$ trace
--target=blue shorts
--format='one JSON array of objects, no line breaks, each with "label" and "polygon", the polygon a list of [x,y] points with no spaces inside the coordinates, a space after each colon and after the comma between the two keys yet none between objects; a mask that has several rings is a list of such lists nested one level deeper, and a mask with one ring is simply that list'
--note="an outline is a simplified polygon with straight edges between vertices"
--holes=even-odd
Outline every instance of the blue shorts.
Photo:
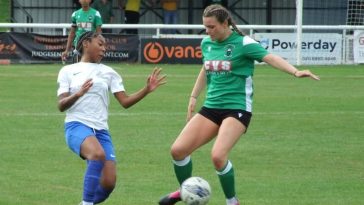
[{"label": "blue shorts", "polygon": [[116,161],[116,158],[112,142],[111,137],[108,131],[106,130],[97,130],[93,129],[82,123],[74,121],[75,122],[69,122],[65,123],[65,136],[66,142],[69,148],[78,155],[82,158],[80,154],[81,145],[86,138],[91,136],[95,136],[103,148],[105,153],[105,156],[106,160]]}]

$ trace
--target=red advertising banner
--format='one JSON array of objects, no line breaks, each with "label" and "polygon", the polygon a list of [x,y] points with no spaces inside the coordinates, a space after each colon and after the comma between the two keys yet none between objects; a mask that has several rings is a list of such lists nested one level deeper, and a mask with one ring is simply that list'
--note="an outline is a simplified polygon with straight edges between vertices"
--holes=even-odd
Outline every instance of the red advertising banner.
[{"label": "red advertising banner", "polygon": [[[36,34],[26,33],[4,32],[0,32],[0,64],[19,63],[53,63],[61,61],[61,54],[65,49],[67,41],[67,36],[52,36]],[[114,62],[138,62],[139,44],[139,36],[127,36],[115,34],[103,34],[107,43],[107,49],[103,61]]]},{"label": "red advertising banner", "polygon": [[141,39],[141,63],[153,63],[180,64],[202,64],[202,54],[200,46],[201,39],[163,39],[147,38],[145,39]]}]

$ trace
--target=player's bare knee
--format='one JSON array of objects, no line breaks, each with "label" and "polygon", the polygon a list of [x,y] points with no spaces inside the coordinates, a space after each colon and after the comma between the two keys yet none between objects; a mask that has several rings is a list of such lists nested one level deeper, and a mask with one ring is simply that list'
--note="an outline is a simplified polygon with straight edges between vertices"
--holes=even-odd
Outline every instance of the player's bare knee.
[{"label": "player's bare knee", "polygon": [[103,187],[108,190],[113,190],[116,184],[116,178],[114,177],[106,177],[105,179],[104,177],[103,183]]},{"label": "player's bare knee", "polygon": [[211,152],[211,159],[213,163],[216,170],[218,170],[222,169],[225,165],[226,162],[225,157],[220,154],[216,152]]},{"label": "player's bare knee", "polygon": [[93,152],[89,154],[88,159],[91,160],[96,160],[105,161],[105,154],[103,150],[94,150]]},{"label": "player's bare knee", "polygon": [[171,148],[171,155],[174,160],[183,160],[187,155],[185,151],[185,150],[178,146],[174,145]]}]

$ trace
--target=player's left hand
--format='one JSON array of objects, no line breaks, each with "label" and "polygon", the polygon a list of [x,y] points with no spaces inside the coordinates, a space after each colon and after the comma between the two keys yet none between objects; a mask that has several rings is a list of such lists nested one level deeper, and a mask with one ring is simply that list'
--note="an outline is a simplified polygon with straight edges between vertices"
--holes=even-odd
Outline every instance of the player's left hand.
[{"label": "player's left hand", "polygon": [[314,74],[309,70],[297,70],[299,71],[295,72],[294,76],[300,78],[305,77],[309,77],[315,80],[320,80],[319,76],[318,76]]},{"label": "player's left hand", "polygon": [[147,84],[148,93],[153,91],[161,85],[165,84],[166,82],[166,75],[160,75],[162,70],[162,68],[155,67],[153,70],[152,74],[148,77]]}]

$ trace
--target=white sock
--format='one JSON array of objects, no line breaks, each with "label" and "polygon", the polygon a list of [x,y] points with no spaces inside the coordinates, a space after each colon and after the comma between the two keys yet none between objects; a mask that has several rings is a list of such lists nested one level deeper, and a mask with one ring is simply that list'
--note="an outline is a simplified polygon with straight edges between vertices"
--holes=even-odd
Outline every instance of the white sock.
[{"label": "white sock", "polygon": [[238,201],[236,197],[232,197],[234,198],[226,199],[226,204],[229,205],[234,205],[238,203]]},{"label": "white sock", "polygon": [[82,204],[83,205],[94,205],[94,203],[92,202],[87,202],[83,201]]}]

